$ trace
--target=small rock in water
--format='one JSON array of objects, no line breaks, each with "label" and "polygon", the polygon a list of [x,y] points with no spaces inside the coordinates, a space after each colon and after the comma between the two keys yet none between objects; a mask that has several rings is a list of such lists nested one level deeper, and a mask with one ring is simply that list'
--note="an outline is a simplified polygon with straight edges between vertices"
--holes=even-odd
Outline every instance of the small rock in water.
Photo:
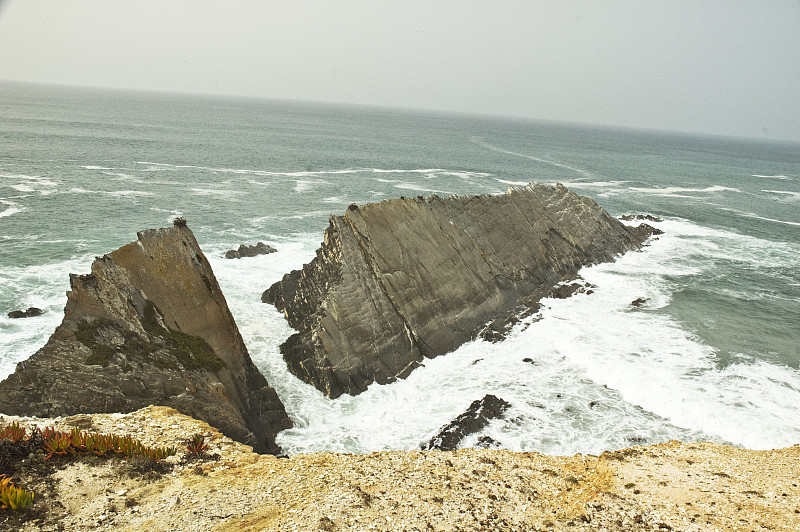
[{"label": "small rock in water", "polygon": [[235,259],[247,257],[252,257],[276,252],[276,249],[259,241],[256,245],[250,246],[243,244],[239,246],[238,250],[230,250],[225,253],[225,259]]},{"label": "small rock in water", "polygon": [[648,298],[640,297],[635,300],[631,302],[631,306],[638,308],[640,307],[650,299]]},{"label": "small rock in water", "polygon": [[13,319],[26,318],[38,316],[44,313],[42,309],[34,307],[29,307],[26,311],[19,310],[15,310],[8,313],[8,317]]},{"label": "small rock in water", "polygon": [[447,451],[455,450],[463,438],[480,430],[486,426],[491,419],[499,418],[511,405],[502,399],[488,393],[484,398],[474,401],[466,411],[448,424],[440,429],[439,433],[422,447],[426,450],[433,449]]},{"label": "small rock in water", "polygon": [[500,442],[489,436],[485,435],[479,437],[477,443],[477,447],[485,448],[489,449],[490,448],[500,448],[501,446]]},{"label": "small rock in water", "polygon": [[652,215],[647,214],[645,215],[640,214],[636,215],[624,215],[620,218],[625,221],[640,220],[645,220],[655,222],[659,222],[664,221],[660,218],[656,217]]}]

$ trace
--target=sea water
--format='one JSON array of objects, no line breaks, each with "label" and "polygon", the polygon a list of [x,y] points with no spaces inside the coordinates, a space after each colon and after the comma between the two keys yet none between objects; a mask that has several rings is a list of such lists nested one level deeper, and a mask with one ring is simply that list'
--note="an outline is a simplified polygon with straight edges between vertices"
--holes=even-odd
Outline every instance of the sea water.
[{"label": "sea water", "polygon": [[[2,83],[0,95],[0,379],[42,346],[62,319],[69,273],[87,273],[94,258],[135,239],[138,230],[169,225],[176,216],[185,217],[212,265],[252,357],[282,399],[296,427],[279,434],[279,443],[290,453],[327,450],[349,452],[416,448],[487,392],[497,395],[513,406],[483,431],[506,448],[559,454],[586,453],[676,439],[726,442],[753,448],[771,448],[800,443],[800,159],[800,145],[786,142],[690,136],[441,113],[276,101],[61,88]],[[276,308],[259,302],[261,293],[285,273],[311,260],[331,214],[342,214],[350,203],[362,204],[400,196],[498,193],[531,181],[562,184],[592,198],[613,215],[648,213],[660,217],[663,235],[614,262],[582,269],[581,276],[597,288],[564,300],[544,300],[541,313],[515,329],[507,340],[494,344],[477,340],[426,363],[404,380],[333,400],[288,373],[278,347],[293,332]],[[259,240],[278,248],[278,253],[239,260],[224,260],[223,251]],[[34,306],[46,310],[40,317],[12,321],[5,313]],[[475,445],[479,435],[472,435],[461,444]]]}]

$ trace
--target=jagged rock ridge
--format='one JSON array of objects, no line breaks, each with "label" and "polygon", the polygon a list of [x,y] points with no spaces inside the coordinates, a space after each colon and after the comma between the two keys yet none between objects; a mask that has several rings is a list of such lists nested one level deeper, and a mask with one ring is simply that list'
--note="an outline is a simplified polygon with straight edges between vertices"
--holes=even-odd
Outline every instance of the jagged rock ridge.
[{"label": "jagged rock ridge", "polygon": [[371,382],[386,383],[405,377],[427,357],[439,356],[470,340],[484,324],[512,310],[523,298],[534,303],[560,281],[574,278],[582,266],[613,259],[617,255],[638,247],[647,236],[647,229],[627,228],[589,198],[578,196],[563,187],[532,184],[501,195],[402,198],[361,206],[351,205],[343,216],[332,216],[314,261],[290,273],[263,293],[262,299],[284,312],[290,325],[297,330],[280,348],[291,372],[331,396],[361,393]]},{"label": "jagged rock ridge", "polygon": [[208,261],[184,221],[177,220],[174,227],[140,232],[137,240],[94,261],[89,275],[72,275],[64,319],[44,347],[17,366],[16,371],[0,384],[0,412],[15,415],[55,416],[83,413],[130,412],[151,404],[168,406],[215,426],[231,438],[253,446],[258,452],[279,452],[274,439],[277,432],[292,425],[280,400],[251,360]]}]

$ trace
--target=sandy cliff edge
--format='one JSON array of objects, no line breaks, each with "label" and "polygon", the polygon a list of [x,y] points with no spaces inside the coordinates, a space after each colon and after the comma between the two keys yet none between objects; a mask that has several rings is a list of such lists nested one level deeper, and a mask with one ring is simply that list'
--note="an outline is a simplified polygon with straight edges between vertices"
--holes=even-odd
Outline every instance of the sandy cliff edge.
[{"label": "sandy cliff edge", "polygon": [[[25,424],[89,425],[92,430],[131,434],[151,445],[180,445],[189,435],[203,433],[220,459],[185,463],[174,457],[173,471],[153,480],[121,474],[119,461],[73,461],[56,472],[50,499],[60,501],[46,518],[24,524],[21,530],[249,530],[650,530],[762,530],[795,531],[800,529],[800,445],[772,451],[756,451],[709,443],[672,442],[605,453],[601,456],[579,455],[564,457],[499,450],[465,449],[452,452],[428,451],[377,452],[364,455],[325,453],[303,454],[284,459],[252,453],[251,448],[228,439],[207,424],[165,407],[148,407],[129,414],[97,414],[47,420],[4,416],[0,423],[20,420]],[[0,512],[0,531],[8,523]]]}]

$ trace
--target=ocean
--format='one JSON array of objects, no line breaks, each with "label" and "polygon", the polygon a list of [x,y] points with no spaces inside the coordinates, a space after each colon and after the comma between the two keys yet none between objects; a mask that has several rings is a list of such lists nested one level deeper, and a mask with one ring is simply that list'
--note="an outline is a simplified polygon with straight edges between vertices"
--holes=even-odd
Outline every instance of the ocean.
[{"label": "ocean", "polygon": [[[557,454],[590,453],[670,440],[707,440],[763,449],[800,443],[800,144],[572,125],[507,118],[282,101],[50,87],[0,82],[0,379],[44,344],[62,319],[70,273],[87,273],[94,258],[136,239],[137,230],[168,226],[175,217],[184,216],[212,265],[252,357],[285,404],[295,426],[277,438],[287,453],[330,451],[358,453],[391,449],[416,449],[476,399],[492,392],[513,406],[483,431],[507,449]],[[278,347],[293,332],[275,308],[260,302],[260,294],[285,273],[313,259],[331,214],[342,214],[350,203],[362,204],[400,196],[500,193],[531,181],[562,184],[592,198],[613,215],[648,213],[661,218],[662,237],[616,261],[583,269],[580,275],[598,288],[563,300],[544,300],[540,320],[515,329],[507,340],[496,345],[478,340],[426,363],[406,380],[331,400],[287,372]],[[226,261],[224,251],[260,241],[276,247],[277,254]],[[5,313],[34,306],[46,310],[40,317],[12,320]],[[640,308],[630,305],[637,298],[647,299]],[[478,434],[461,443],[476,445]]]}]

